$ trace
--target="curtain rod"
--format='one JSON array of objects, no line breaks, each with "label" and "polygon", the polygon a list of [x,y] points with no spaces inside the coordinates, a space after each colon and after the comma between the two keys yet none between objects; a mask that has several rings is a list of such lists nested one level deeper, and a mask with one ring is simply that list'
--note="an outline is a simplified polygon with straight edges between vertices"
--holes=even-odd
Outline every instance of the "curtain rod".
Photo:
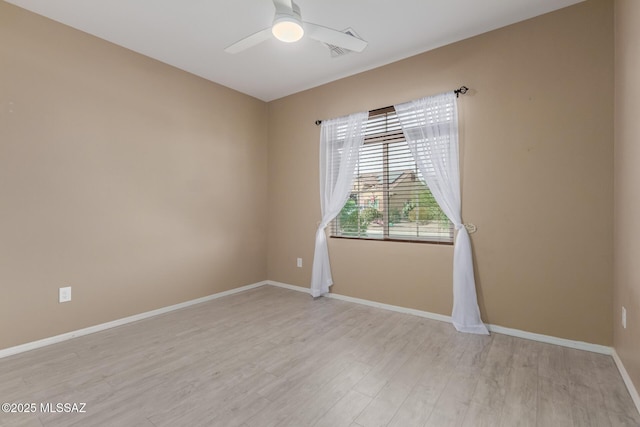
[{"label": "curtain rod", "polygon": [[[456,94],[456,98],[458,98],[460,94],[466,94],[469,89],[468,87],[463,85],[459,88],[452,91]],[[389,107],[385,107],[373,110],[370,110],[370,113],[382,110],[394,108],[391,106],[387,106]],[[316,120],[315,123],[317,125],[321,125],[322,121],[323,120]]]}]

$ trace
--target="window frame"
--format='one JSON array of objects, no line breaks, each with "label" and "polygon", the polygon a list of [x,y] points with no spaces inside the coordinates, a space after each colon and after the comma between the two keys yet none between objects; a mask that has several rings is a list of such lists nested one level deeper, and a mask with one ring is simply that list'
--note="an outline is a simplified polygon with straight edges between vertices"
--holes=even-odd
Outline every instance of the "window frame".
[{"label": "window frame", "polygon": [[[404,134],[401,128],[397,127],[389,131],[385,124],[385,130],[379,133],[375,133],[370,136],[366,136],[363,145],[360,150],[366,145],[381,144],[382,148],[382,195],[385,199],[385,207],[382,212],[383,218],[382,238],[363,236],[336,235],[338,232],[339,213],[330,223],[330,228],[329,237],[335,239],[361,240],[370,241],[414,243],[444,245],[454,246],[455,229],[451,221],[447,219],[449,226],[449,240],[438,240],[432,237],[424,239],[412,238],[400,238],[393,236],[389,237],[389,202],[390,198],[389,165],[389,148],[391,143],[406,142]],[[371,124],[374,128],[378,125],[371,120],[383,115],[387,117],[391,114],[395,115],[395,108],[392,106],[370,111],[367,125],[367,129]],[[354,176],[354,182],[358,178]]]}]

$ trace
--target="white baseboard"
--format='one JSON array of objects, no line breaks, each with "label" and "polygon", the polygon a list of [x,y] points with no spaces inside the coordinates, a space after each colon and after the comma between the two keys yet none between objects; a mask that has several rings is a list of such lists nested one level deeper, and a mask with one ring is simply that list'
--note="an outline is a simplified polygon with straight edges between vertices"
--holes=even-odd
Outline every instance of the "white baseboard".
[{"label": "white baseboard", "polygon": [[309,294],[310,296],[310,290],[309,288],[297,286],[271,280],[267,280],[266,283],[269,285],[282,288]]},{"label": "white baseboard", "polygon": [[[546,343],[603,354],[609,355],[613,354],[613,348],[605,346],[578,341],[571,340],[540,334],[515,329],[494,325],[487,324],[489,331],[493,332]],[[450,316],[397,306],[356,298],[333,293],[329,293],[324,296],[327,297],[337,299],[397,312],[409,314],[440,321],[451,323],[452,321]],[[266,282],[271,285],[306,293],[310,293],[310,289],[269,280]]]},{"label": "white baseboard", "polygon": [[90,334],[148,318],[201,303],[259,287],[268,284],[265,281],[260,282],[221,292],[200,298],[169,306],[123,318],[58,335],[16,346],[0,350],[0,359],[5,357],[32,350],[78,337]]},{"label": "white baseboard", "polygon": [[640,413],[640,395],[624,366],[615,349],[612,354],[613,358],[626,386],[637,409]]},{"label": "white baseboard", "polygon": [[609,355],[613,355],[613,348],[611,347],[584,342],[571,340],[540,334],[514,329],[501,326],[488,324],[487,326],[490,332],[493,332],[540,342],[552,344],[560,346],[602,354]]}]

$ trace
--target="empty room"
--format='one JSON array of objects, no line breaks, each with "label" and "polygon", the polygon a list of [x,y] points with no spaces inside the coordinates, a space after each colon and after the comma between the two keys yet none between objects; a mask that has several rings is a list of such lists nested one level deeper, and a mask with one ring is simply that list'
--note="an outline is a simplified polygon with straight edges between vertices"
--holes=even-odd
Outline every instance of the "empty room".
[{"label": "empty room", "polygon": [[640,426],[640,233],[634,229],[640,205],[640,0],[373,0],[122,1],[0,0],[0,291],[0,426],[200,426],[243,427]]}]

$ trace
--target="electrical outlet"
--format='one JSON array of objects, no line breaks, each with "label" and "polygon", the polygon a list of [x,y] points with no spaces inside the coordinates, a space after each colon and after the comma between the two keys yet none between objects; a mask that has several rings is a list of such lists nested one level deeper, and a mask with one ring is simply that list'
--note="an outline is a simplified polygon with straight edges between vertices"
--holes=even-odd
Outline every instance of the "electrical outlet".
[{"label": "electrical outlet", "polygon": [[300,268],[302,267],[302,258],[297,258],[297,267]]},{"label": "electrical outlet", "polygon": [[62,303],[71,301],[71,287],[70,286],[66,287],[59,288],[59,303]]},{"label": "electrical outlet", "polygon": [[623,305],[622,307],[622,320],[621,318],[622,326],[625,330],[627,326],[626,318],[627,320],[626,309]]}]

